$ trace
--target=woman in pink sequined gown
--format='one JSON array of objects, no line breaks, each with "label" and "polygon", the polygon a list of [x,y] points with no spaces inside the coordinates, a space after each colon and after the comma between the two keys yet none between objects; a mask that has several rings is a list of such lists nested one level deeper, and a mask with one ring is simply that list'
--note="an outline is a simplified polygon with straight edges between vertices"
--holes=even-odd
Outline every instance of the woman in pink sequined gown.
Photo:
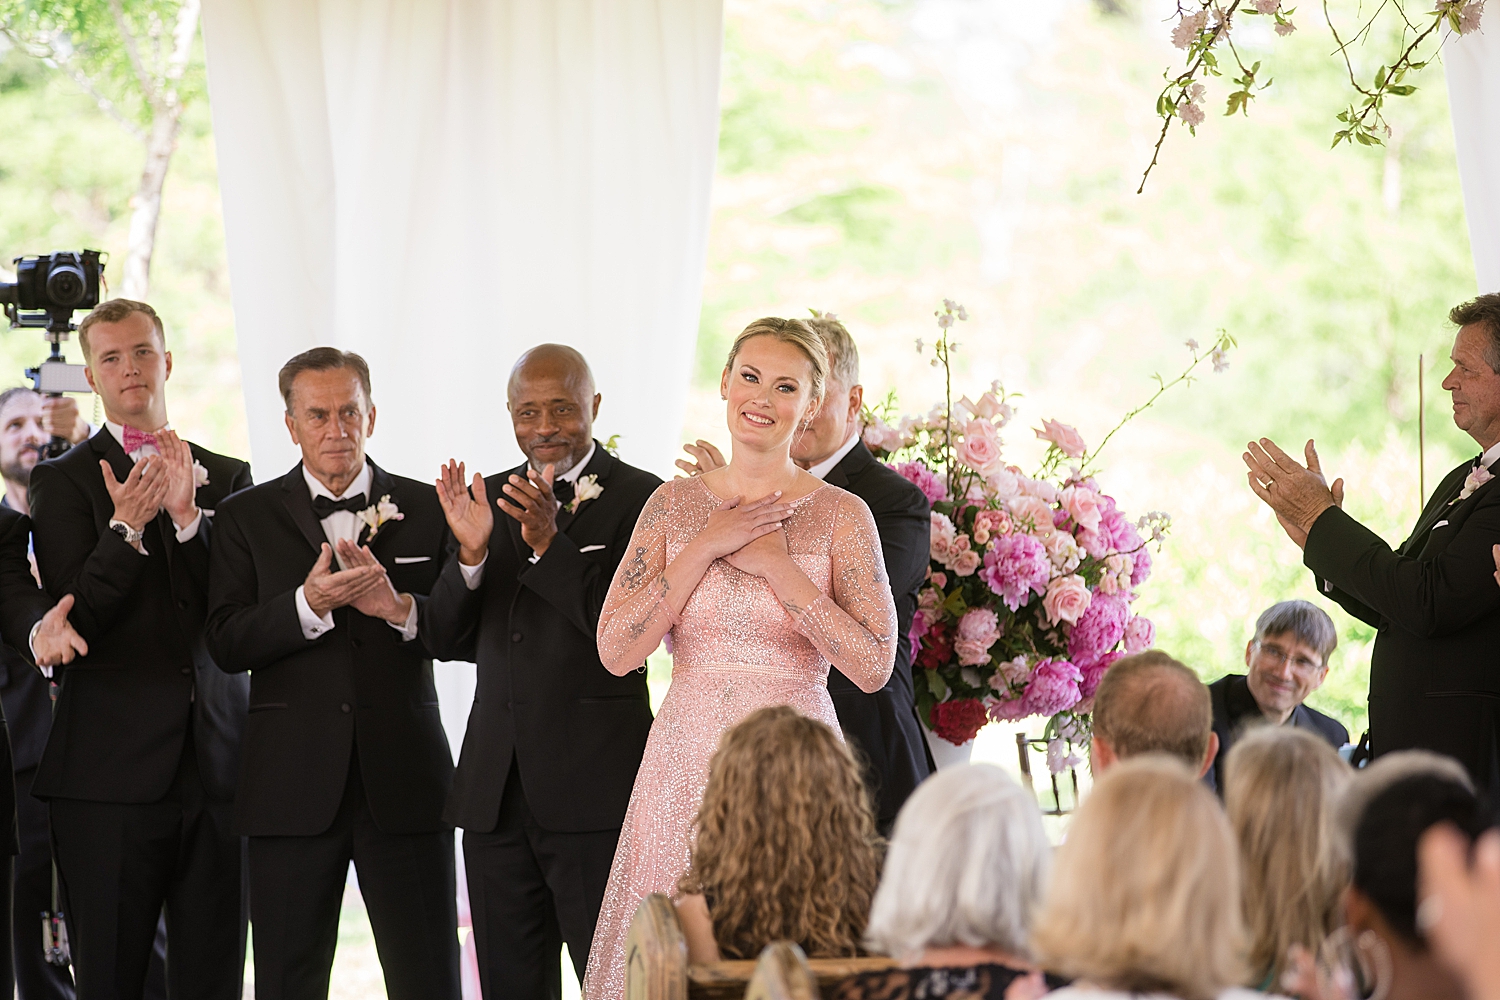
[{"label": "woman in pink sequined gown", "polygon": [[772,320],[754,322],[737,338],[722,379],[734,454],[727,466],[699,477],[666,482],[647,502],[601,613],[598,636],[602,662],[617,675],[638,668],[670,631],[673,656],[672,682],[652,727],[626,816],[593,940],[584,987],[585,1000],[618,1000],[624,995],[624,947],[628,926],[641,900],[652,891],[677,896],[677,882],[688,865],[694,821],[720,734],[760,706],[787,704],[839,730],[825,683],[831,664],[866,691],[876,691],[888,680],[895,657],[896,616],[874,520],[862,500],[797,468],[788,456],[792,437],[820,400],[827,359],[815,334],[799,320]]}]

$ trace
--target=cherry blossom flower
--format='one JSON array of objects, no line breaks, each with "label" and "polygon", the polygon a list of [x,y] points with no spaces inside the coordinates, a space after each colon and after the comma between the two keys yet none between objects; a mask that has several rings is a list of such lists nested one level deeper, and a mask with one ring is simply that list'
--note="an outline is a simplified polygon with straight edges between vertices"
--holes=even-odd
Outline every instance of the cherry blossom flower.
[{"label": "cherry blossom flower", "polygon": [[1172,33],[1171,38],[1173,45],[1180,49],[1187,49],[1202,31],[1207,22],[1207,14],[1204,10],[1190,15],[1184,15],[1179,21]]},{"label": "cherry blossom flower", "polygon": [[1283,37],[1287,36],[1296,31],[1296,25],[1289,19],[1283,18],[1279,18],[1274,28],[1275,33],[1279,36]]}]

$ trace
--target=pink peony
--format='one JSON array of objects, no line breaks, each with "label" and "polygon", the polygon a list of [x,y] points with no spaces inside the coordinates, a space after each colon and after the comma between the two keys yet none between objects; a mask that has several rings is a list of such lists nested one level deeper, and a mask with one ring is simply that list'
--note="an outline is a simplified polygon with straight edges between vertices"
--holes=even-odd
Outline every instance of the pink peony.
[{"label": "pink peony", "polygon": [[1149,578],[1152,568],[1152,558],[1144,545],[1132,552],[1132,567],[1131,584],[1132,588],[1137,588]]},{"label": "pink peony", "polygon": [[988,645],[975,640],[957,639],[954,644],[954,651],[957,656],[959,664],[963,666],[980,666],[988,663],[990,658]]},{"label": "pink peony", "polygon": [[1001,631],[998,615],[992,610],[985,608],[972,608],[965,613],[958,623],[958,636],[962,639],[984,641],[986,645],[991,644],[1000,637]]},{"label": "pink peony", "polygon": [[1070,575],[1052,580],[1047,588],[1043,603],[1047,623],[1054,626],[1063,622],[1074,624],[1090,605],[1092,596],[1085,581],[1079,575]]},{"label": "pink peony", "polygon": [[920,460],[888,466],[916,485],[928,499],[929,504],[940,502],[948,499],[948,492],[945,483]]},{"label": "pink peony", "polygon": [[1069,655],[1074,662],[1085,668],[1099,662],[1103,655],[1113,650],[1123,637],[1129,610],[1125,600],[1117,596],[1095,594],[1089,607],[1070,631],[1068,643]]},{"label": "pink peony", "polygon": [[1075,428],[1054,420],[1043,420],[1043,429],[1034,430],[1039,439],[1048,441],[1064,455],[1070,458],[1080,458],[1086,453],[1086,446],[1081,436]]},{"label": "pink peony", "polygon": [[1150,648],[1154,644],[1155,636],[1155,629],[1154,624],[1151,620],[1140,615],[1132,616],[1126,627],[1123,635],[1126,653],[1132,654],[1141,652]]},{"label": "pink peony", "polygon": [[986,476],[986,486],[993,495],[1003,500],[1016,496],[1021,491],[1020,477],[1011,468],[999,468]]},{"label": "pink peony", "polygon": [[978,552],[971,549],[964,549],[953,557],[950,566],[956,576],[965,577],[973,575],[978,569],[981,564],[981,558]]},{"label": "pink peony", "polygon": [[1092,710],[1092,700],[1102,677],[1109,667],[1124,654],[1116,651],[1106,653],[1097,661],[1089,666],[1082,668],[1082,680],[1080,684],[1080,691],[1084,699],[1076,709],[1080,711]]},{"label": "pink peony", "polygon": [[1072,573],[1082,561],[1083,551],[1069,533],[1056,531],[1041,539],[1055,569],[1062,573]]},{"label": "pink peony", "polygon": [[1026,709],[1023,697],[1007,697],[992,701],[988,707],[988,717],[994,721],[1019,721],[1031,713]]},{"label": "pink peony", "polygon": [[1044,536],[1054,531],[1053,510],[1049,503],[1037,497],[1024,495],[1012,499],[1007,503],[1015,529],[1037,536]]},{"label": "pink peony", "polygon": [[964,424],[962,439],[957,448],[957,459],[984,476],[1003,468],[1001,456],[1001,441],[993,424],[989,420],[973,419]]},{"label": "pink peony", "polygon": [[1021,700],[1027,715],[1051,716],[1077,705],[1082,696],[1079,684],[1083,678],[1080,669],[1068,660],[1048,660],[1041,662],[1034,670]]},{"label": "pink peony", "polygon": [[1098,497],[1092,490],[1078,486],[1070,486],[1063,490],[1061,500],[1063,507],[1075,523],[1084,530],[1097,530],[1102,514],[1098,502]]},{"label": "pink peony", "polygon": [[1032,593],[1044,594],[1050,577],[1050,562],[1041,543],[1027,535],[1012,534],[998,538],[983,558],[984,569],[980,573],[981,579],[1014,611],[1029,601]]}]

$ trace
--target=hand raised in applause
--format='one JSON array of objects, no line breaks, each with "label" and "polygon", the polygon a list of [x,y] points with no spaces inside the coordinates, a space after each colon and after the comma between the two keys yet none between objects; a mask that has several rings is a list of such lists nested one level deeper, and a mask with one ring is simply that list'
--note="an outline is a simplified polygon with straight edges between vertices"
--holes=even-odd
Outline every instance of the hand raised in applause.
[{"label": "hand raised in applause", "polygon": [[693,443],[685,444],[684,448],[694,460],[679,459],[675,461],[676,466],[686,474],[675,478],[686,478],[701,475],[724,467],[727,463],[719,449],[710,442],[700,439]]},{"label": "hand raised in applause", "polygon": [[196,484],[191,447],[172,430],[162,430],[157,433],[157,446],[167,474],[167,490],[162,504],[178,529],[187,527],[197,515]]},{"label": "hand raised in applause", "polygon": [[485,557],[494,524],[494,514],[488,503],[487,492],[482,476],[475,472],[470,487],[465,485],[466,470],[464,464],[451,460],[441,468],[436,485],[437,495],[449,527],[460,546],[460,561],[466,566],[477,566]]},{"label": "hand raised in applause", "polygon": [[88,649],[87,643],[76,631],[67,619],[75,600],[73,594],[66,594],[42,619],[32,638],[32,649],[37,665],[45,676],[52,677],[52,667],[61,664],[66,665],[79,655],[87,655]]},{"label": "hand raised in applause", "polygon": [[748,504],[738,495],[724,501],[709,515],[708,522],[693,543],[701,546],[710,559],[728,557],[760,538],[777,531],[782,521],[791,511],[790,504],[779,503],[781,491],[776,491]]},{"label": "hand raised in applause", "polygon": [[304,581],[304,598],[315,615],[323,617],[336,608],[350,605],[367,592],[382,585],[389,587],[383,567],[362,565],[331,572],[333,549],[325,542],[315,564]]},{"label": "hand raised in applause", "polygon": [[1336,480],[1333,491],[1329,489],[1322,473],[1313,442],[1309,440],[1304,450],[1309,464],[1304,468],[1267,437],[1258,442],[1250,442],[1242,458],[1249,469],[1247,478],[1253,491],[1270,506],[1288,535],[1300,547],[1305,546],[1308,531],[1320,515],[1331,507],[1340,506],[1343,498],[1343,480]]},{"label": "hand raised in applause", "polygon": [[526,479],[512,474],[503,489],[507,496],[495,499],[497,506],[520,524],[522,539],[538,557],[543,555],[557,534],[556,519],[560,504],[553,493],[554,465],[548,464],[540,473],[528,467]]},{"label": "hand raised in applause", "polygon": [[338,544],[339,557],[348,572],[358,569],[371,570],[377,573],[376,583],[353,598],[348,604],[356,610],[372,618],[379,618],[398,626],[403,626],[410,617],[413,601],[409,594],[397,594],[384,567],[367,546],[358,546],[346,539],[341,539]]},{"label": "hand raised in applause", "polygon": [[102,459],[100,463],[106,488],[115,506],[113,520],[121,521],[137,531],[143,530],[162,508],[170,483],[166,463],[160,455],[149,455],[136,462],[123,482],[116,479],[109,463]]}]

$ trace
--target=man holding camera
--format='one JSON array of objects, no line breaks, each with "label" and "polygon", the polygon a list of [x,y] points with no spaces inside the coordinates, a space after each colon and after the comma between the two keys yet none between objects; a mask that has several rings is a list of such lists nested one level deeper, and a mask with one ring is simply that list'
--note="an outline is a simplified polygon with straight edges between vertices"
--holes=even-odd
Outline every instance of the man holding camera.
[{"label": "man holding camera", "polygon": [[62,675],[53,726],[34,781],[33,794],[49,802],[53,846],[64,897],[79,998],[140,998],[159,917],[165,907],[171,947],[167,971],[170,994],[212,1000],[239,1000],[242,989],[247,908],[242,891],[242,845],[231,816],[248,684],[217,669],[203,642],[213,510],[228,494],[251,485],[249,465],[185,442],[168,427],[164,389],[173,367],[161,320],[146,303],[117,299],[98,305],[77,330],[90,384],[103,403],[106,425],[86,443],[33,469],[29,491],[38,569],[48,594],[77,600],[71,616],[90,649]]}]

